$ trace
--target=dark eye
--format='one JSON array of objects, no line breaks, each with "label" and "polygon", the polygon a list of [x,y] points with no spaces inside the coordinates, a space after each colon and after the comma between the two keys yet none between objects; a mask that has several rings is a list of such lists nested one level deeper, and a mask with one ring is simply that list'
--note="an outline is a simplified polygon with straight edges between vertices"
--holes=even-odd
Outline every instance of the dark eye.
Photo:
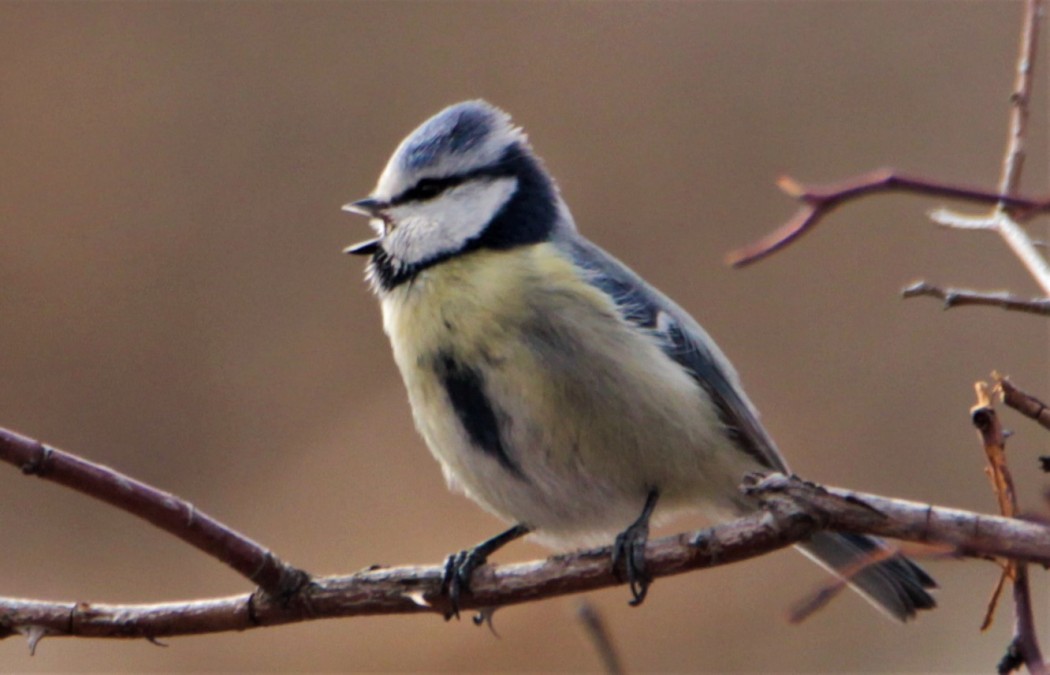
[{"label": "dark eye", "polygon": [[445,189],[446,185],[441,181],[435,179],[423,178],[410,191],[412,199],[420,201],[427,200],[437,196]]},{"label": "dark eye", "polygon": [[423,178],[410,188],[401,194],[395,201],[399,203],[418,201],[427,201],[437,196],[448,187],[447,182],[436,179],[428,178]]},{"label": "dark eye", "polygon": [[422,178],[413,186],[394,199],[393,203],[398,204],[408,202],[417,202],[426,201],[435,198],[445,191],[460,184],[466,179],[463,175],[441,178]]}]

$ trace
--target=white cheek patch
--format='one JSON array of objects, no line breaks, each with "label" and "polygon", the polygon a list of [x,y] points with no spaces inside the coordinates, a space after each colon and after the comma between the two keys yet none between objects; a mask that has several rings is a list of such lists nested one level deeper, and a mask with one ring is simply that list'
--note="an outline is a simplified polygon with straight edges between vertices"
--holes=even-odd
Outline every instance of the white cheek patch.
[{"label": "white cheek patch", "polygon": [[423,202],[410,202],[389,209],[388,213],[393,225],[383,241],[383,247],[392,257],[404,264],[415,264],[459,250],[469,241],[480,235],[492,219],[513,195],[517,187],[517,179],[509,177],[471,181],[450,189],[433,199]]}]

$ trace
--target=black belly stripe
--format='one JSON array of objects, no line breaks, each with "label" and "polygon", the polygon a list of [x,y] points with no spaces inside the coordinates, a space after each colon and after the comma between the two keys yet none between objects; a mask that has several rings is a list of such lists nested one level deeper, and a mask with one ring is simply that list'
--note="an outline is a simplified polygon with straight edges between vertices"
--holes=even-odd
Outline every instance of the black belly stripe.
[{"label": "black belly stripe", "polygon": [[436,361],[436,370],[458,419],[466,431],[474,446],[495,459],[509,472],[520,479],[525,479],[521,469],[508,453],[501,436],[497,412],[484,391],[484,381],[479,372],[461,363],[448,354],[441,354]]}]

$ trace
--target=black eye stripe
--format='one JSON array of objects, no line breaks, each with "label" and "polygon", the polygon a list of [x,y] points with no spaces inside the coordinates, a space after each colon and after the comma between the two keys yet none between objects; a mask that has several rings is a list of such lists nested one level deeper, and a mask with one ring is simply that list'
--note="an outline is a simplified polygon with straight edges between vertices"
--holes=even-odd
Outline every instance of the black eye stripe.
[{"label": "black eye stripe", "polygon": [[414,201],[423,201],[431,199],[439,195],[443,192],[462,183],[466,178],[462,176],[457,176],[442,179],[434,178],[424,178],[419,180],[415,185],[398,195],[391,203],[397,204]]},{"label": "black eye stripe", "polygon": [[391,200],[392,206],[414,201],[426,201],[434,198],[446,191],[467,182],[481,178],[492,179],[514,175],[500,164],[496,164],[453,176],[438,178],[426,177],[421,179],[414,185]]}]

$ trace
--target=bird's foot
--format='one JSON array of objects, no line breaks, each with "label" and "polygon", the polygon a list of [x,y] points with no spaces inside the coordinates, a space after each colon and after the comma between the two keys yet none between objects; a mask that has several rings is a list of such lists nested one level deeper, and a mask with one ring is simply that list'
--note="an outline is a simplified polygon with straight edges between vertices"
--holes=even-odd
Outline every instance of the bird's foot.
[{"label": "bird's foot", "polygon": [[529,532],[529,528],[523,525],[516,525],[508,530],[477,545],[451,555],[446,559],[441,589],[442,594],[447,598],[448,604],[444,619],[459,618],[461,600],[465,594],[470,593],[470,583],[475,570],[486,563],[488,556],[515,539],[522,537]]},{"label": "bird's foot", "polygon": [[658,492],[654,489],[649,494],[642,512],[638,519],[616,537],[613,548],[612,559],[613,570],[617,577],[629,583],[632,597],[629,603],[632,607],[643,603],[653,579],[647,570],[645,558],[645,548],[649,535],[649,521],[658,500]]},{"label": "bird's foot", "polygon": [[442,593],[448,600],[448,607],[445,613],[445,619],[459,618],[459,609],[461,597],[465,592],[469,592],[469,584],[474,570],[485,563],[487,559],[484,553],[479,554],[477,547],[463,550],[448,556],[445,563],[442,585]]},{"label": "bird's foot", "polygon": [[631,590],[632,598],[628,603],[632,606],[639,606],[644,600],[653,578],[646,572],[645,553],[645,548],[649,532],[648,523],[635,523],[617,536],[613,548],[612,565],[617,577],[628,582]]}]

